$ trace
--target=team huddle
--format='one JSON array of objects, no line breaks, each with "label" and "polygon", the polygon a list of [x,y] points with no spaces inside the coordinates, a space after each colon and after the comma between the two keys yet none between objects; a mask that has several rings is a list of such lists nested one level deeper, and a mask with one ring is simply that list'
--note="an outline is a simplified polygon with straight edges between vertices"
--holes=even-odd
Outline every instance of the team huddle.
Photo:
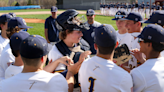
[{"label": "team huddle", "polygon": [[[17,16],[13,13],[5,14],[0,16],[0,28],[1,32],[0,39],[0,92],[164,92],[164,28],[164,11],[160,10],[154,11],[148,19],[144,21],[141,14],[137,12],[128,12],[124,10],[117,10],[113,19],[108,21],[116,21],[117,31],[109,24],[102,24],[94,20],[95,16],[95,11],[92,9],[88,9],[86,13],[87,21],[85,21],[83,16],[81,17],[78,16],[79,13],[74,9],[69,9],[65,11],[57,16],[58,7],[52,6],[51,9],[51,16],[46,19],[45,24],[45,39],[38,35],[30,35],[27,30],[32,27],[27,26],[23,18]],[[147,24],[144,28],[143,24]]]}]

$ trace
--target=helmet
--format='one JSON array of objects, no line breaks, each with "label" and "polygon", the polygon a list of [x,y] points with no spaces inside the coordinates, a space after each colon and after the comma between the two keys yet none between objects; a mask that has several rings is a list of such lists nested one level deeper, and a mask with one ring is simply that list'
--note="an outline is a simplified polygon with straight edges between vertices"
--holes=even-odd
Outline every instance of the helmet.
[{"label": "helmet", "polygon": [[66,29],[73,30],[77,30],[81,31],[88,30],[89,27],[86,27],[88,26],[83,23],[81,23],[83,22],[77,19],[76,20],[76,16],[79,14],[76,10],[72,9],[68,9],[70,10],[67,10],[58,16],[56,20],[56,26],[59,31],[65,31]]}]

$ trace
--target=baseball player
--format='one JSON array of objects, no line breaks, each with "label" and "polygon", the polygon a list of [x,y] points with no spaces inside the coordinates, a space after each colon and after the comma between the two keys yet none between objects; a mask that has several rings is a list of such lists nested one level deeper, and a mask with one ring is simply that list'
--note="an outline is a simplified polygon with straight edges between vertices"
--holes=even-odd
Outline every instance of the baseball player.
[{"label": "baseball player", "polygon": [[149,2],[147,2],[146,7],[146,18],[148,19],[150,15],[150,6]]},{"label": "baseball player", "polygon": [[[0,80],[3,80],[5,77],[5,71],[9,65],[15,61],[15,57],[13,55],[11,51],[10,45],[9,42],[3,50],[1,54],[0,61]],[[12,35],[13,34],[16,32],[21,30],[22,29],[33,28],[31,27],[26,26],[26,24],[23,18],[19,17],[15,17],[11,19],[10,20],[8,23],[7,33],[7,37],[10,38]],[[16,27],[15,29],[15,25],[19,25]]]},{"label": "baseball player", "polygon": [[79,80],[81,87],[82,92],[122,92],[132,92],[133,88],[132,78],[131,78],[130,74],[118,66],[112,61],[113,59],[114,49],[116,45],[117,40],[117,36],[114,28],[110,25],[101,25],[101,26],[95,29],[95,35],[94,39],[95,43],[94,45],[97,52],[96,56],[92,57],[93,58],[88,59],[83,62],[79,71]]},{"label": "baseball player", "polygon": [[9,14],[3,14],[5,15],[1,15],[0,18],[0,28],[1,32],[0,39],[0,55],[1,57],[1,53],[4,48],[9,42],[9,40],[6,34],[7,26],[8,21],[12,18]]},{"label": "baseball player", "polygon": [[129,14],[125,11],[121,10],[118,10],[120,11],[116,12],[115,18],[111,19],[114,20],[116,20],[116,25],[118,29],[117,33],[116,31],[117,35],[117,40],[119,44],[119,45],[126,44],[128,47],[129,49],[131,45],[131,42],[133,38],[131,35],[130,33],[129,35],[127,28],[125,27],[126,23],[126,20],[121,20],[124,18]]},{"label": "baseball player", "polygon": [[[84,44],[80,42],[83,35],[82,31],[86,31],[88,28],[88,26],[83,23],[79,22],[79,21],[76,16],[78,15],[78,13],[77,11],[73,9],[68,9],[70,10],[67,10],[58,16],[56,20],[57,22],[57,27],[60,31],[60,33],[59,37],[61,40],[61,41],[54,45],[50,52],[49,52],[48,56],[49,60],[55,61],[57,59],[64,56],[69,56],[73,60],[75,64],[79,59],[80,54],[86,50],[90,50],[87,48],[82,48],[88,44]],[[67,72],[67,67],[63,64],[61,63],[60,62],[55,70],[55,72],[65,72],[65,75]],[[79,91],[78,79],[77,75],[75,75],[76,79],[76,84],[74,86],[75,89],[73,90]]]},{"label": "baseball player", "polygon": [[81,32],[83,33],[83,34],[82,38],[89,43],[90,47],[90,52],[91,50],[93,56],[94,55],[96,54],[96,50],[94,48],[94,39],[92,35],[93,35],[93,31],[95,28],[100,26],[102,24],[94,20],[96,16],[94,10],[92,9],[88,9],[86,13],[87,18],[87,22],[85,22],[85,25],[89,26],[90,29],[86,31]]},{"label": "baseball player", "polygon": [[[43,67],[47,59],[47,55],[49,52],[52,46],[53,45],[48,44],[46,40],[42,37],[38,35],[31,35],[21,42],[20,49],[20,54],[22,59],[24,63],[24,67],[22,72],[12,77],[7,79],[0,82],[0,88],[1,92],[20,92],[21,89],[21,91],[40,92],[44,92],[42,91],[49,92],[54,92],[54,90],[58,92],[68,92],[68,91],[72,92],[72,90],[74,82],[74,73],[77,73],[77,71],[82,62],[83,61],[80,61],[73,65],[71,65],[67,66],[68,70],[67,74],[66,79],[61,74],[57,73],[53,74],[45,71],[44,72]],[[66,61],[64,62],[72,60],[69,58],[64,60]],[[84,60],[84,59],[85,58],[81,59]],[[11,86],[10,87],[10,88],[7,87]],[[69,85],[69,89],[68,87]]]},{"label": "baseball player", "polygon": [[57,42],[59,41],[59,32],[57,28],[56,27],[55,20],[56,22],[57,13],[57,9],[58,11],[57,7],[53,6],[51,8],[51,13],[52,15],[46,19],[45,24],[45,37],[48,43],[51,43],[53,45]]},{"label": "baseball player", "polygon": [[[29,36],[29,33],[28,33],[24,31],[20,31],[15,33],[11,36],[10,41],[10,45],[12,52],[12,53],[15,57],[15,62],[14,62],[6,69],[5,74],[5,79],[9,78],[17,74],[22,72],[23,68],[23,64],[24,65],[20,55],[20,45],[22,41],[23,40]],[[15,25],[15,27],[17,26],[19,25]]]},{"label": "baseball player", "polygon": [[[164,21],[163,16],[164,18],[164,12],[162,10],[158,10],[154,12],[153,12],[149,19],[143,23],[148,23],[157,24],[163,27],[164,27]],[[161,56],[163,56],[164,58],[164,51],[161,51]]]},{"label": "baseball player", "polygon": [[[128,30],[128,33],[132,33],[131,34],[133,37],[132,44],[131,42],[131,47],[128,49],[132,49],[130,50],[138,48],[139,50],[140,47],[138,43],[138,38],[135,38],[141,33],[142,29],[142,25],[141,21],[143,21],[143,20],[142,16],[138,13],[134,12],[132,12],[126,17],[125,18],[126,21],[127,19],[126,24],[127,25],[125,25]],[[137,59],[133,56],[133,57],[129,62],[129,68],[131,69],[137,67],[137,63]],[[138,62],[139,63],[144,63],[142,62]]]},{"label": "baseball player", "polygon": [[164,57],[161,57],[160,54],[161,51],[164,50],[164,31],[163,27],[153,24],[151,24],[146,26],[138,37],[139,38],[138,41],[140,45],[140,51],[134,51],[139,53],[143,52],[146,56],[146,62],[144,63],[140,66],[132,70],[131,73],[133,81],[133,92],[163,92],[164,90],[164,77],[163,79],[164,72],[163,68],[164,62]]}]

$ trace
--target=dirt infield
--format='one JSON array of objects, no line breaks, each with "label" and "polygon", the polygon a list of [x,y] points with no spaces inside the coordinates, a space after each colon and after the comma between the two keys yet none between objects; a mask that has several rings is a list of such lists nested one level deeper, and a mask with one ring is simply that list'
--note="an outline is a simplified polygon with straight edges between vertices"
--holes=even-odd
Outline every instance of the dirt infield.
[{"label": "dirt infield", "polygon": [[43,19],[26,19],[25,17],[24,21],[25,19],[26,23],[45,23],[45,20]]}]

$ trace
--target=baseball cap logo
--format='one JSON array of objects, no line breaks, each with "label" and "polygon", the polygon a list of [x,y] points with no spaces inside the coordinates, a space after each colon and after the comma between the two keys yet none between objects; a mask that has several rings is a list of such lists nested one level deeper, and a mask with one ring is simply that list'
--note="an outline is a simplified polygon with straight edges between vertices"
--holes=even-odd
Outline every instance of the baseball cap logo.
[{"label": "baseball cap logo", "polygon": [[161,23],[161,20],[158,20],[158,23]]},{"label": "baseball cap logo", "polygon": [[26,26],[26,23],[24,19],[22,19],[23,22]]},{"label": "baseball cap logo", "polygon": [[152,38],[152,36],[148,36],[148,39],[151,40]]},{"label": "baseball cap logo", "polygon": [[135,18],[135,21],[138,21],[138,18]]}]

